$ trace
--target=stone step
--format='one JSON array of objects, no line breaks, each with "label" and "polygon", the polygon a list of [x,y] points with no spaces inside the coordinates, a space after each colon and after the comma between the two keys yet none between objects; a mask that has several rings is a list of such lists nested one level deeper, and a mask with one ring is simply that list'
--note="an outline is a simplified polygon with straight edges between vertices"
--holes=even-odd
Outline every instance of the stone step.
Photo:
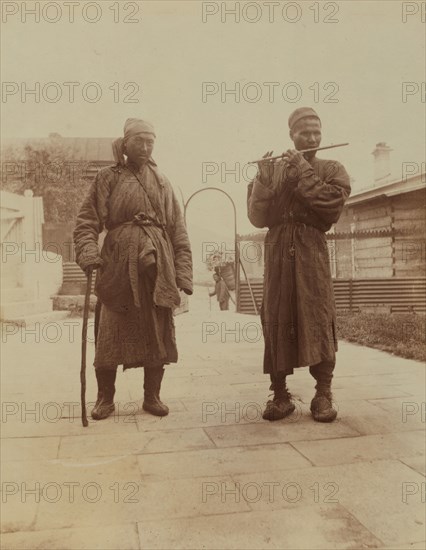
[{"label": "stone step", "polygon": [[17,318],[25,318],[26,316],[49,312],[52,312],[52,299],[44,299],[42,300],[25,301],[15,302],[10,302],[2,303],[0,307],[0,319],[7,320]]},{"label": "stone step", "polygon": [[35,314],[6,319],[2,320],[2,325],[15,325],[22,328],[25,328],[39,324],[40,325],[44,325],[48,323],[58,322],[67,318],[71,315],[69,311],[50,311],[48,312]]},{"label": "stone step", "polygon": [[34,299],[34,290],[27,287],[23,287],[7,288],[1,287],[1,303],[22,302],[26,302],[30,301]]},{"label": "stone step", "polygon": [[[82,312],[84,308],[85,296],[81,294],[79,295],[56,295],[52,297],[53,301],[53,310],[62,310],[78,312]],[[94,294],[90,294],[90,303],[89,310],[94,311],[97,302],[97,298]]]}]

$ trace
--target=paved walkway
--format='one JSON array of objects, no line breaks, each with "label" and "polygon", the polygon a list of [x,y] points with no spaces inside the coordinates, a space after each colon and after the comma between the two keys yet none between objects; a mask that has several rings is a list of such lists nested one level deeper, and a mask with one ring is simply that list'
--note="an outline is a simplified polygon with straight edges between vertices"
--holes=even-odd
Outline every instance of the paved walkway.
[{"label": "paved walkway", "polygon": [[[341,343],[333,393],[340,413],[337,421],[329,425],[315,423],[308,412],[314,384],[306,368],[290,378],[290,389],[298,401],[295,414],[274,424],[261,420],[261,412],[268,395],[268,378],[261,373],[262,347],[257,317],[217,311],[216,301],[209,313],[207,291],[199,287],[191,303],[191,312],[176,318],[181,363],[167,369],[162,394],[172,413],[161,420],[141,411],[142,371],[119,372],[116,397],[117,415],[82,428],[79,419],[80,320],[73,319],[3,336],[2,385],[2,546],[6,549],[237,549],[385,548],[390,549],[424,549],[426,541],[424,512],[425,494],[425,380],[424,365],[359,346]],[[95,380],[90,368],[88,374],[88,399],[95,397]],[[89,365],[95,350],[89,345]]]}]

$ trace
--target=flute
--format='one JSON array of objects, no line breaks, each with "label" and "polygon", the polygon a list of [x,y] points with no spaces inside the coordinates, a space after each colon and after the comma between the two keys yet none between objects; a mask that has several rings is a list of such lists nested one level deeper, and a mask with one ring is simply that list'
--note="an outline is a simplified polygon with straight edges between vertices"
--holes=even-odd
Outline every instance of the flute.
[{"label": "flute", "polygon": [[[338,144],[320,147],[307,149],[298,151],[298,152],[303,154],[304,153],[329,149],[346,146],[350,144],[348,143],[340,143],[342,144]],[[280,159],[285,153],[282,154],[277,156],[263,158],[253,161],[248,162],[248,164],[257,164],[255,163],[270,161]]]}]

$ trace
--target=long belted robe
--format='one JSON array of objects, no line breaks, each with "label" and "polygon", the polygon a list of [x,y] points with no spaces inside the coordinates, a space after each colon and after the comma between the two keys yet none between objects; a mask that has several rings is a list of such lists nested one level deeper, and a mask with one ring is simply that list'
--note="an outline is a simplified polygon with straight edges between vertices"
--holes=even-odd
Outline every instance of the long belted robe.
[{"label": "long belted robe", "polygon": [[[100,170],[82,206],[78,216],[74,234],[77,263],[84,269],[100,258],[103,265],[97,272],[95,291],[102,303],[97,338],[94,364],[96,368],[113,368],[122,364],[124,368],[137,367],[156,367],[178,360],[172,309],[180,303],[179,288],[192,294],[192,256],[188,237],[179,205],[169,181],[157,168],[151,159],[140,171],[131,165],[110,167]],[[156,262],[154,271],[140,271],[140,257],[153,252]],[[98,246],[98,238],[105,227],[108,231],[100,254]],[[160,223],[155,224],[134,218],[139,214]]]},{"label": "long belted robe", "polygon": [[265,264],[263,298],[261,317],[265,343],[264,360],[264,372],[273,374],[280,372],[291,374],[294,368],[315,365],[324,361],[334,361],[337,348],[335,307],[327,244],[325,234],[340,217],[345,201],[350,194],[350,179],[344,167],[338,162],[314,158],[309,161],[304,159],[299,166],[287,165],[282,161],[275,163],[270,181],[262,185],[258,175],[248,188],[248,216],[253,225],[259,228],[269,227],[265,240]]}]

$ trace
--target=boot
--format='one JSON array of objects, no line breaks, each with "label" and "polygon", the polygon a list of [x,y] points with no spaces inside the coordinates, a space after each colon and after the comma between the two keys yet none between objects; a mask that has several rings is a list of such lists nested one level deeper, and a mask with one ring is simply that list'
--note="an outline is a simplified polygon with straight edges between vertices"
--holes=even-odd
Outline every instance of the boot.
[{"label": "boot", "polygon": [[143,410],[144,410],[156,416],[165,416],[169,414],[169,409],[160,399],[160,394],[161,384],[164,373],[164,367],[157,368],[144,368],[144,395]]},{"label": "boot", "polygon": [[270,388],[274,390],[274,399],[268,401],[263,415],[263,419],[273,421],[282,419],[294,412],[295,406],[291,399],[291,395],[288,391],[286,384],[285,376],[281,379],[275,376]]},{"label": "boot", "polygon": [[337,416],[337,411],[333,407],[331,387],[335,362],[333,361],[324,361],[309,368],[311,375],[313,376],[317,383],[315,387],[316,393],[311,402],[310,410],[315,421],[320,422],[331,422],[335,420]]},{"label": "boot", "polygon": [[115,408],[113,399],[115,394],[115,389],[116,369],[112,370],[110,369],[97,369],[95,370],[98,386],[97,400],[94,407],[91,412],[92,419],[99,420],[104,419],[111,415],[114,412]]},{"label": "boot", "polygon": [[332,395],[330,387],[325,387],[318,384],[316,386],[316,393],[314,397],[311,402],[310,410],[315,421],[320,422],[331,422],[335,420],[337,416],[337,411],[333,407],[332,399]]}]

